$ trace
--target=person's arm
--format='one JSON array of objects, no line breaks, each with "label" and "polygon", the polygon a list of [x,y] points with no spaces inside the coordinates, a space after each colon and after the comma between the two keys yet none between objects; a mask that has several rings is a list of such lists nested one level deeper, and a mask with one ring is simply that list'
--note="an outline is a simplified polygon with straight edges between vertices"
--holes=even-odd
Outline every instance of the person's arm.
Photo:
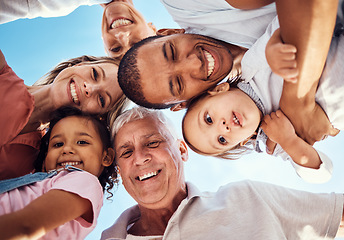
[{"label": "person's arm", "polygon": [[234,7],[238,9],[241,9],[246,10],[259,8],[272,3],[275,1],[273,0],[226,0],[226,2],[230,4],[233,8]]},{"label": "person's arm", "polygon": [[6,65],[6,61],[4,56],[1,50],[0,51],[0,70]]},{"label": "person's arm", "polygon": [[49,231],[53,229],[80,216],[91,223],[93,218],[92,206],[89,200],[82,198],[75,194],[61,190],[50,190],[50,191],[36,199],[22,209],[13,213],[0,216],[0,225],[1,239],[16,239],[20,238],[29,239],[37,239],[45,235]]},{"label": "person's arm", "polygon": [[265,116],[261,126],[263,130],[271,140],[279,144],[283,149],[292,159],[297,164],[308,168],[319,169],[322,162],[316,150],[310,145],[296,135],[295,131],[293,126],[286,116],[282,113],[283,112],[279,110],[277,111]]},{"label": "person's arm", "polygon": [[297,51],[296,47],[290,44],[286,44],[282,42],[280,35],[280,29],[277,29],[273,34],[267,44],[265,51],[266,59],[272,71],[276,74],[280,76],[286,81],[293,82],[297,81],[297,77],[298,73],[297,70],[296,51]]},{"label": "person's arm", "polygon": [[333,33],[336,17],[338,0],[332,0],[325,1],[321,0],[309,0],[301,1],[293,0],[289,1],[281,0],[276,0],[276,6],[280,24],[281,36],[283,42],[296,46],[297,52],[296,56],[298,73],[297,82],[293,83],[284,82],[283,90],[280,102],[280,107],[293,124],[298,135],[311,144],[322,139],[325,134],[335,135],[338,132],[333,129],[321,107],[315,103],[315,95],[319,79],[323,70],[331,40]]}]

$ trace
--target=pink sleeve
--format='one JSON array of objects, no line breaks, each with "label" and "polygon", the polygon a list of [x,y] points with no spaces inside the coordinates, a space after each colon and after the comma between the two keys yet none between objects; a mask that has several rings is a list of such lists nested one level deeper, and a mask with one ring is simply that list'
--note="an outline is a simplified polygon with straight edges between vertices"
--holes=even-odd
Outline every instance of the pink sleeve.
[{"label": "pink sleeve", "polygon": [[85,199],[87,199],[91,202],[93,210],[93,222],[89,223],[81,218],[76,219],[82,226],[88,228],[96,225],[96,221],[99,215],[99,213],[103,203],[103,191],[97,177],[87,172],[83,171],[73,171],[60,178],[57,178],[57,181],[53,184],[52,189],[57,189],[62,190],[76,194]]},{"label": "pink sleeve", "polygon": [[34,99],[28,91],[25,85],[23,80],[18,77],[10,67],[6,64],[0,71],[0,112],[2,113],[0,119],[0,146],[2,146],[10,141],[16,137],[26,125],[31,115],[34,108]]}]

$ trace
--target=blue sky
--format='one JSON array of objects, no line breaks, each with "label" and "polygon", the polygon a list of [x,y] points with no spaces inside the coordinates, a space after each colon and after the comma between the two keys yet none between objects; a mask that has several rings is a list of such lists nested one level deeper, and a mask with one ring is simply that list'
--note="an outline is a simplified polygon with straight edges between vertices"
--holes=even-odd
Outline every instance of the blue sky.
[{"label": "blue sky", "polygon": [[[102,44],[100,27],[102,15],[102,7],[96,6],[87,6],[81,7],[68,16],[56,18],[43,18],[19,20],[0,25],[0,48],[3,52],[8,63],[27,85],[31,85],[60,61],[85,54],[99,56],[106,55]],[[218,187],[229,182],[238,181],[245,179],[249,179],[268,182],[292,188],[316,192],[329,192],[334,191],[343,192],[344,174],[344,162],[343,158],[344,152],[344,135],[340,134],[334,138],[329,138],[322,142],[315,144],[317,148],[325,153],[332,159],[334,167],[332,179],[328,183],[315,185],[307,183],[298,177],[289,163],[265,154],[250,154],[237,161],[227,161],[198,155],[189,150],[189,160],[185,165],[186,180],[194,183],[203,191],[216,191]],[[96,229],[86,239],[99,239],[102,231],[113,223],[122,211],[135,203],[126,193],[122,186],[119,186],[112,201],[105,200],[103,208],[99,217]],[[147,21],[153,22],[157,28],[170,27],[178,27],[171,18],[158,0],[134,0],[134,4],[143,14]],[[173,123],[180,137],[181,130],[180,125],[184,112],[173,113],[165,111]]]}]

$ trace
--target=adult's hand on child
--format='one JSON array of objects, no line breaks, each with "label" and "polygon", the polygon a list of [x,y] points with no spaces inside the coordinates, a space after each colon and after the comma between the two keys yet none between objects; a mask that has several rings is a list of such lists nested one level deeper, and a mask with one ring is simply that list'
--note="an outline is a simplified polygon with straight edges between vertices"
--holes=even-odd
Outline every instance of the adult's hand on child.
[{"label": "adult's hand on child", "polygon": [[271,37],[267,44],[265,51],[266,58],[269,65],[272,71],[276,74],[280,76],[286,81],[291,82],[297,82],[298,71],[297,67],[296,54],[297,50],[295,46],[290,44],[283,44],[280,34],[280,29],[277,29]]},{"label": "adult's hand on child", "polygon": [[283,112],[289,119],[293,125],[297,135],[303,139],[307,142],[312,145],[317,141],[320,141],[324,139],[328,136],[336,136],[339,132],[339,130],[334,128],[330,122],[326,114],[323,110],[317,103],[305,105],[299,102],[294,104],[291,102],[280,101],[280,106]]}]

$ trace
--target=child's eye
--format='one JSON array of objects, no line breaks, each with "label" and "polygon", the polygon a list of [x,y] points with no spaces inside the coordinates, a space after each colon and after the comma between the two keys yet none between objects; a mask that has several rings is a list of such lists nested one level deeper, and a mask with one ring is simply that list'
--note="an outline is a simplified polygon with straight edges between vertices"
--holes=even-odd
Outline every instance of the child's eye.
[{"label": "child's eye", "polygon": [[206,123],[208,124],[212,124],[213,122],[213,121],[209,114],[207,112],[204,118]]},{"label": "child's eye", "polygon": [[101,107],[104,108],[105,104],[105,102],[104,98],[100,95],[99,94],[99,99]]},{"label": "child's eye", "polygon": [[63,146],[64,145],[63,142],[56,142],[58,143],[54,143],[53,146],[54,148],[58,148]]},{"label": "child's eye", "polygon": [[132,155],[133,151],[131,150],[126,150],[119,156],[123,158],[128,158]]},{"label": "child's eye", "polygon": [[223,145],[224,145],[228,142],[226,140],[223,136],[219,136],[218,138],[218,142]]},{"label": "child's eye", "polygon": [[147,145],[147,147],[152,148],[156,148],[160,145],[160,141],[151,141],[153,142],[149,142]]},{"label": "child's eye", "polygon": [[82,145],[90,144],[86,141],[82,140],[78,141],[77,140],[77,144]]}]

